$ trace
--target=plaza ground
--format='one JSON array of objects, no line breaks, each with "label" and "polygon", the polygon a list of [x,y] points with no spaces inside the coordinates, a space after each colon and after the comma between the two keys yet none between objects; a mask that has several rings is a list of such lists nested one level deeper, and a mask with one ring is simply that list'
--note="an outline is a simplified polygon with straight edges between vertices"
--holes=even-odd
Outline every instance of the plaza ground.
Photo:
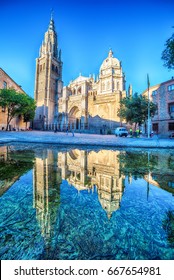
[{"label": "plaza ground", "polygon": [[140,138],[121,137],[117,137],[114,135],[106,135],[75,133],[74,137],[70,131],[67,136],[67,134],[63,132],[59,132],[55,133],[50,131],[21,131],[17,132],[7,131],[0,131],[0,144],[11,143],[34,143],[47,144],[68,145],[95,146],[116,147],[120,147],[143,148],[174,148],[174,139],[165,138],[167,139],[161,139],[156,136],[149,138],[141,136]]}]

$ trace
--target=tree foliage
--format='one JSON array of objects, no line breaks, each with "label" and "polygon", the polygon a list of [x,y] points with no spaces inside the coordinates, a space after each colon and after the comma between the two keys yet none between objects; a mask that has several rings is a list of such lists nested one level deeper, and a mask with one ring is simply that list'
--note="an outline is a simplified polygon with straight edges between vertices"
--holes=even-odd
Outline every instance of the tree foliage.
[{"label": "tree foliage", "polygon": [[158,163],[158,159],[155,154],[150,154],[150,156],[149,157],[148,152],[141,151],[129,152],[131,151],[126,151],[124,152],[120,152],[120,154],[118,156],[119,161],[120,165],[120,173],[126,176],[131,175],[136,177],[134,178],[142,178],[147,174],[152,171],[156,170]]},{"label": "tree foliage", "polygon": [[23,151],[8,151],[6,159],[0,160],[0,179],[1,181],[6,180],[12,180],[21,176],[25,173],[33,168],[34,162],[34,154],[33,150],[25,151],[21,150]]},{"label": "tree foliage", "polygon": [[27,127],[27,122],[28,122],[34,119],[36,107],[36,102],[31,97],[27,96],[26,101],[26,109],[24,113],[23,114],[23,119],[25,123],[26,121],[26,125]]},{"label": "tree foliage", "polygon": [[[141,124],[147,120],[148,116],[148,97],[136,94],[133,96],[131,96],[123,98],[120,102],[120,108],[118,111],[118,117],[119,115],[122,119],[126,120],[126,122],[131,124],[135,123],[135,129],[138,123],[139,127]],[[150,116],[153,117],[157,109],[157,105],[150,101],[149,103],[150,109]]]},{"label": "tree foliage", "polygon": [[165,45],[165,49],[163,50],[161,58],[164,62],[164,66],[168,68],[170,71],[170,69],[174,69],[174,32],[171,37],[166,41]]},{"label": "tree foliage", "polygon": [[14,89],[3,89],[1,90],[0,91],[0,106],[4,108],[6,108],[5,109],[7,113],[7,123],[6,130],[8,130],[10,122],[14,117],[23,116],[24,120],[24,121],[32,120],[34,117],[36,107],[35,102],[32,98],[25,94],[16,92]]}]

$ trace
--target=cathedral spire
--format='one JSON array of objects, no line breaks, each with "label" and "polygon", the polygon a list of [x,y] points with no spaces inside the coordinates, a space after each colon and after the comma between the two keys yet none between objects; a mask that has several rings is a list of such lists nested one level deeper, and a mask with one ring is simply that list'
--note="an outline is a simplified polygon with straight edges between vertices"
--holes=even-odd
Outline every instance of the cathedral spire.
[{"label": "cathedral spire", "polygon": [[51,20],[53,20],[53,17],[54,11],[52,7],[51,12]]},{"label": "cathedral spire", "polygon": [[54,20],[52,19],[50,19],[49,28],[48,26],[48,31],[54,31],[55,33]]},{"label": "cathedral spire", "polygon": [[53,10],[51,10],[51,15],[49,24],[48,29],[45,34],[44,41],[45,46],[44,47],[46,48],[46,52],[44,53],[49,52],[54,58],[58,59],[58,44],[57,33],[55,27],[53,16]]},{"label": "cathedral spire", "polygon": [[52,8],[51,10],[51,16],[49,25],[48,30],[49,31],[54,31],[55,33],[55,28],[54,24],[53,13],[54,12]]}]

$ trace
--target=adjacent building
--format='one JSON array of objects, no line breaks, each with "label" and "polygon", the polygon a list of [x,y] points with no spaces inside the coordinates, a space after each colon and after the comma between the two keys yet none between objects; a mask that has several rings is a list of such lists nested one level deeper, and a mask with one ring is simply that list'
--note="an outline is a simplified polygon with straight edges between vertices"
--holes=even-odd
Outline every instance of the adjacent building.
[{"label": "adjacent building", "polygon": [[[12,88],[18,92],[23,93],[21,94],[26,94],[22,88],[21,87],[21,86],[16,83],[1,67],[0,70],[0,89],[8,89]],[[26,127],[26,123],[24,123],[22,117],[20,116],[13,118],[10,123],[10,129],[23,129]],[[4,130],[7,124],[7,112],[6,108],[4,108],[0,107],[0,130]]]},{"label": "adjacent building", "polygon": [[[172,77],[172,79],[156,85],[149,88],[149,94],[150,100],[151,100],[156,104],[158,108],[154,117],[152,118],[151,123],[151,131],[158,134],[162,135],[167,136],[174,132],[174,77]],[[148,89],[143,92],[143,96],[144,95],[148,96]]]},{"label": "adjacent building", "polygon": [[70,82],[68,86],[63,87],[62,76],[62,69],[61,50],[58,51],[58,41],[53,18],[51,17],[48,29],[45,34],[45,37],[40,49],[39,56],[36,60],[35,96],[37,107],[34,127],[38,129],[52,129],[64,130],[68,128],[76,130],[92,130],[105,132],[109,130],[112,131],[115,127],[119,126],[121,121],[117,114],[120,104],[120,99],[126,96],[125,74],[123,72],[121,62],[113,56],[112,50],[110,50],[107,56],[102,63],[99,71],[99,75],[97,79],[91,76],[87,77],[80,75],[74,80]]}]

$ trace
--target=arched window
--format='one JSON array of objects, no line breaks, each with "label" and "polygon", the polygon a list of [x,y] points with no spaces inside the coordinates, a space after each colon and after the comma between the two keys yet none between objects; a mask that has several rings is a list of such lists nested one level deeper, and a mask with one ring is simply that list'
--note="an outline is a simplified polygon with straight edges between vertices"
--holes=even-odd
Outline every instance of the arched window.
[{"label": "arched window", "polygon": [[77,91],[77,94],[81,94],[81,87],[79,87]]},{"label": "arched window", "polygon": [[102,90],[105,90],[105,83],[102,83]]}]

